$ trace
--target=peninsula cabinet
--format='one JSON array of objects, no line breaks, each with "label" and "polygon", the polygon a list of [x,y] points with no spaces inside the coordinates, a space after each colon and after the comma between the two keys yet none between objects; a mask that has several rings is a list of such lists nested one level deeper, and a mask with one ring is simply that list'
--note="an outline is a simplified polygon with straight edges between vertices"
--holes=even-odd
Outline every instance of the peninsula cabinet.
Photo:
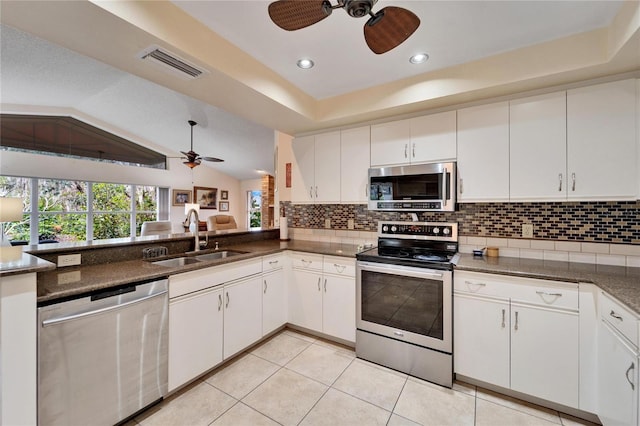
[{"label": "peninsula cabinet", "polygon": [[456,111],[448,111],[440,113],[433,114],[371,126],[371,166],[403,165],[456,160]]},{"label": "peninsula cabinet", "polygon": [[260,276],[253,276],[233,283],[225,284],[223,297],[224,309],[224,359],[229,358],[259,340],[263,336],[262,323],[262,280]]},{"label": "peninsula cabinet", "polygon": [[496,103],[463,109],[457,111],[457,134],[458,202],[509,201],[509,102]]},{"label": "peninsula cabinet", "polygon": [[567,148],[568,200],[608,200],[635,199],[638,191],[637,184],[638,164],[636,122],[636,80],[630,79],[575,89],[567,91]]},{"label": "peninsula cabinet", "polygon": [[262,297],[262,335],[264,336],[272,332],[287,323],[287,288],[285,278],[284,267],[286,255],[281,254],[263,257],[262,261],[263,265],[263,274],[262,278],[263,282]]},{"label": "peninsula cabinet", "polygon": [[579,401],[579,343],[578,288],[577,284],[460,271],[456,271],[454,279],[454,373],[578,409]]},{"label": "peninsula cabinet", "polygon": [[339,157],[340,153],[340,131],[308,136],[293,139],[292,146],[294,160],[292,168],[292,179],[291,198],[293,203],[340,203],[340,171],[341,165]]}]

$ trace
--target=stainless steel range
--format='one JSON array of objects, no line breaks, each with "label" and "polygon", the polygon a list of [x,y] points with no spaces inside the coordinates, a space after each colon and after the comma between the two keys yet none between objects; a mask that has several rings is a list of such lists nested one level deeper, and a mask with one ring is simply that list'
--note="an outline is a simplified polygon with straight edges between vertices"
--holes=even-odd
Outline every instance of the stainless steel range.
[{"label": "stainless steel range", "polygon": [[452,273],[458,250],[456,223],[401,222],[379,222],[378,227],[378,247],[358,254],[357,259],[357,316],[356,353],[359,358],[365,359],[450,388],[453,380],[452,331]]}]

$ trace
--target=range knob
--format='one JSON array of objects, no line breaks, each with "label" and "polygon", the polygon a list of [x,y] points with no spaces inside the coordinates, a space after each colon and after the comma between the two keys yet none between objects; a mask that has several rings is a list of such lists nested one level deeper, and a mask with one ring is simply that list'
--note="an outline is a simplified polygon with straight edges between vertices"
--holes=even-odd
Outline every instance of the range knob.
[{"label": "range knob", "polygon": [[391,231],[394,232],[398,231],[397,230],[397,228],[395,225],[391,227]]},{"label": "range knob", "polygon": [[383,225],[382,230],[383,232],[387,232],[388,231],[388,227],[387,225]]},{"label": "range knob", "polygon": [[434,235],[435,233],[436,235],[439,234],[440,230],[438,227],[434,227],[432,231]]},{"label": "range knob", "polygon": [[449,235],[450,233],[451,232],[449,228],[445,227],[443,230],[443,234],[445,235]]}]

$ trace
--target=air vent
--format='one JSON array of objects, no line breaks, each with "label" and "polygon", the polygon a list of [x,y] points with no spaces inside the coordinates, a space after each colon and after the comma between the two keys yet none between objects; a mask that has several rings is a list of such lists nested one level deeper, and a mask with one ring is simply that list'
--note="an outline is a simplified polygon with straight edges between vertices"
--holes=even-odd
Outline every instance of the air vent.
[{"label": "air vent", "polygon": [[140,54],[139,57],[146,60],[149,59],[174,71],[180,73],[179,75],[192,79],[198,77],[204,73],[204,71],[195,67],[195,66],[189,64],[175,55],[156,47],[151,47]]}]

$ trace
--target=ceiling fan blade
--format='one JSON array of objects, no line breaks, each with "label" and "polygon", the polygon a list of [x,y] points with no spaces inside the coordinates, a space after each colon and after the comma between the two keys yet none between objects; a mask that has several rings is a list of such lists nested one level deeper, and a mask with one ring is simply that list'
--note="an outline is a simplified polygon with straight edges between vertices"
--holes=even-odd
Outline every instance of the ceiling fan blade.
[{"label": "ceiling fan blade", "polygon": [[203,160],[211,162],[224,162],[224,160],[222,159],[217,158],[213,157],[202,157]]},{"label": "ceiling fan blade", "polygon": [[292,31],[307,27],[322,20],[331,14],[332,10],[331,5],[328,0],[279,0],[269,4],[268,9],[269,16],[276,25],[285,30]]},{"label": "ceiling fan blade", "polygon": [[420,24],[420,19],[412,12],[403,8],[390,6],[384,8],[379,11],[364,24],[364,34],[366,42],[369,47],[374,53],[379,54],[385,53],[401,44],[409,37],[413,34]]}]

